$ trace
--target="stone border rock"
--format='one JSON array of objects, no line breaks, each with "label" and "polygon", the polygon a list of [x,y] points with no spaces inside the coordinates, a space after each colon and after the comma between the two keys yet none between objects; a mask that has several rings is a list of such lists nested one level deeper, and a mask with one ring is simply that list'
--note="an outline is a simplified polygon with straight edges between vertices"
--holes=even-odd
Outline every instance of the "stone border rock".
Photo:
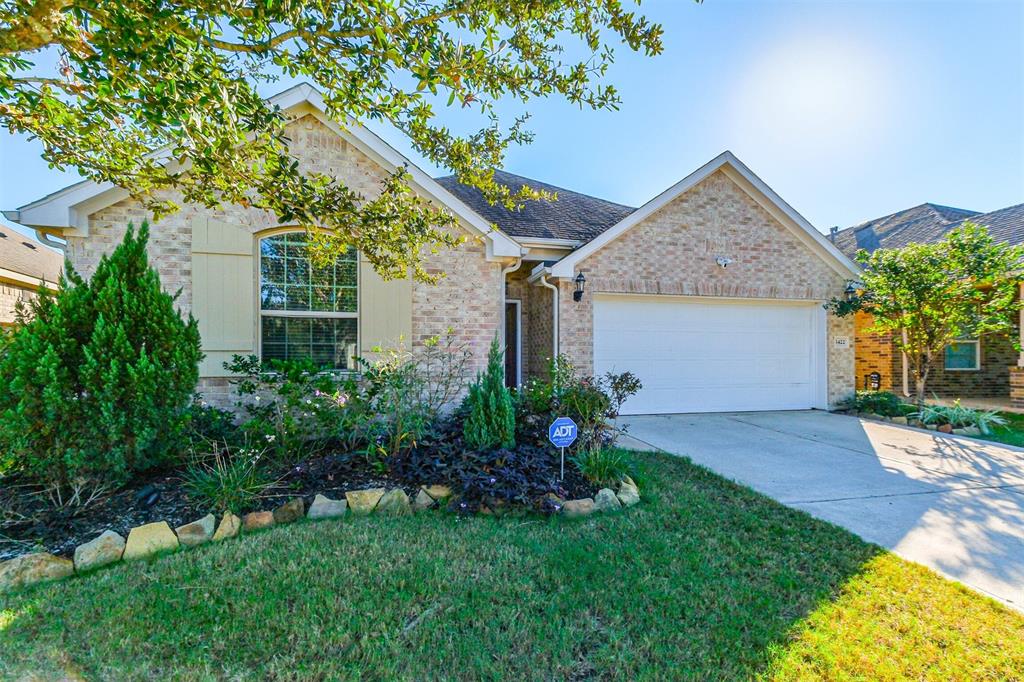
[{"label": "stone border rock", "polygon": [[905,416],[897,417],[890,417],[873,413],[863,413],[851,411],[841,413],[856,418],[907,426],[947,434],[971,437],[982,437],[982,431],[976,427],[953,428],[949,425],[924,424],[918,420],[912,420]]},{"label": "stone border rock", "polygon": [[[273,526],[292,523],[304,517],[313,520],[345,517],[350,512],[353,516],[382,515],[406,515],[440,506],[454,493],[445,485],[423,485],[412,499],[400,488],[388,490],[380,488],[346,492],[346,500],[333,500],[317,493],[307,513],[302,497],[295,497],[272,511],[252,512],[241,518],[228,511],[218,525],[213,514],[173,529],[163,520],[132,528],[127,539],[108,529],[92,540],[76,547],[72,561],[46,552],[26,554],[0,563],[0,593],[95,570],[122,561],[143,559],[224,540]],[[549,494],[555,510],[567,518],[581,518],[597,513],[609,513],[633,506],[640,501],[639,488],[631,478],[625,477],[616,490],[602,488],[594,497],[567,501]],[[490,507],[482,506],[480,514],[496,514]]]}]

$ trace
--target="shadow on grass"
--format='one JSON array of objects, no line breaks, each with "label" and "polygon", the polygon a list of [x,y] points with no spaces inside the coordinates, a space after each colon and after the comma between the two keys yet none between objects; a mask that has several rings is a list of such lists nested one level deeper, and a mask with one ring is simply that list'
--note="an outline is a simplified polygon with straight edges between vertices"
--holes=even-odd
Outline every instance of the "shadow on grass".
[{"label": "shadow on grass", "polygon": [[[123,564],[84,579],[75,579],[0,599],[0,677],[80,675],[89,678],[567,679],[745,678],[812,674],[848,657],[863,666],[866,645],[881,660],[903,640],[930,653],[953,641],[977,665],[993,665],[987,650],[1010,633],[1024,640],[1021,620],[993,603],[889,555],[842,530],[785,507],[678,458],[643,454],[644,502],[627,512],[575,521],[536,518],[458,518],[435,512],[404,518],[345,519],[280,529],[146,563]],[[1001,616],[1003,630],[965,631],[959,620],[982,610]],[[867,623],[853,633],[849,623]]]}]

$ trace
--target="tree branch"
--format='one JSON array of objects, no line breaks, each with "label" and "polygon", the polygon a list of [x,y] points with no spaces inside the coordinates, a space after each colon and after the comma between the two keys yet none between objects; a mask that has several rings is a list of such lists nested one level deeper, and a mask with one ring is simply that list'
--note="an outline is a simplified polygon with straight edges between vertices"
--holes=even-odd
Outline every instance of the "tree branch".
[{"label": "tree branch", "polygon": [[68,17],[64,14],[64,10],[71,6],[74,0],[38,0],[23,14],[18,13],[19,19],[0,31],[0,54],[14,54],[37,50],[54,43],[57,31],[67,22]]},{"label": "tree branch", "polygon": [[[323,29],[312,31],[297,28],[289,30],[265,40],[253,43],[239,43],[212,38],[204,39],[210,46],[225,51],[241,53],[263,53],[271,51],[290,40],[301,38],[308,41],[318,38],[330,38],[338,40],[364,38],[375,34],[378,26],[350,31],[340,32]],[[446,9],[421,16],[402,23],[403,28],[435,23],[458,13],[470,4],[470,0],[463,0]],[[396,32],[398,27],[380,27],[386,35],[390,35]]]}]

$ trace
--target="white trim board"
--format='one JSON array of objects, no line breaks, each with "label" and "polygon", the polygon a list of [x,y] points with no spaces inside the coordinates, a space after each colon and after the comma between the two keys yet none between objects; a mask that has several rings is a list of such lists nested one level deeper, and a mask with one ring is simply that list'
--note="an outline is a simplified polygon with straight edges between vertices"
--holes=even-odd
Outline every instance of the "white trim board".
[{"label": "white trim board", "polygon": [[840,251],[824,236],[729,151],[725,151],[624,218],[618,223],[553,265],[551,269],[551,276],[561,279],[573,278],[578,264],[634,227],[707,178],[720,169],[743,190],[762,206],[777,220],[841,275],[847,278],[859,277],[861,269]]}]

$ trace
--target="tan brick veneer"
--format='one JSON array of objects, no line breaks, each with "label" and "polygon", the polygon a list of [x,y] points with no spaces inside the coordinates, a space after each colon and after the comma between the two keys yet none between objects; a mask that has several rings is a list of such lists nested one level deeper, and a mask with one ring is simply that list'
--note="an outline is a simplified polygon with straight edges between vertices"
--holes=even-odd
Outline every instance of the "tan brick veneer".
[{"label": "tan brick veneer", "polygon": [[[577,270],[585,272],[588,293],[580,304],[572,301],[572,283],[563,281],[560,285],[560,347],[583,372],[593,372],[593,294],[599,292],[824,301],[843,294],[846,279],[814,253],[720,170],[583,261]],[[828,316],[828,398],[831,405],[850,394],[854,386],[853,320]],[[851,342],[846,349],[836,349],[831,341],[838,335],[848,336]],[[732,258],[732,263],[726,269],[716,265],[716,256]]]},{"label": "tan brick veneer", "polygon": [[[497,302],[501,268],[500,264],[485,260],[485,245],[480,239],[471,237],[458,249],[427,256],[426,268],[431,272],[442,272],[446,275],[437,285],[413,284],[412,345],[416,347],[429,337],[443,334],[451,328],[458,342],[466,344],[473,352],[472,373],[485,366],[488,345],[500,328],[500,308]],[[187,313],[191,307],[191,226],[194,219],[208,216],[224,222],[247,227],[254,233],[281,226],[275,216],[267,212],[230,205],[215,211],[196,205],[185,205],[182,209],[152,225],[149,252],[151,262],[159,271],[164,288],[169,291],[181,290],[178,307]],[[373,161],[313,117],[305,116],[288,125],[290,149],[304,171],[323,173],[343,179],[350,188],[369,198],[377,193],[385,171]],[[101,256],[110,252],[120,241],[129,222],[139,223],[152,217],[139,202],[128,199],[89,216],[89,236],[69,238],[67,254],[76,269],[87,276],[93,272]],[[220,378],[203,378],[199,387],[209,402],[224,404],[229,398],[228,380]]]},{"label": "tan brick veneer", "polygon": [[27,287],[22,287],[7,283],[0,283],[0,325],[4,326],[14,324],[16,317],[16,308],[19,301],[23,301],[27,304],[30,300],[35,299],[38,295],[37,290]]}]

